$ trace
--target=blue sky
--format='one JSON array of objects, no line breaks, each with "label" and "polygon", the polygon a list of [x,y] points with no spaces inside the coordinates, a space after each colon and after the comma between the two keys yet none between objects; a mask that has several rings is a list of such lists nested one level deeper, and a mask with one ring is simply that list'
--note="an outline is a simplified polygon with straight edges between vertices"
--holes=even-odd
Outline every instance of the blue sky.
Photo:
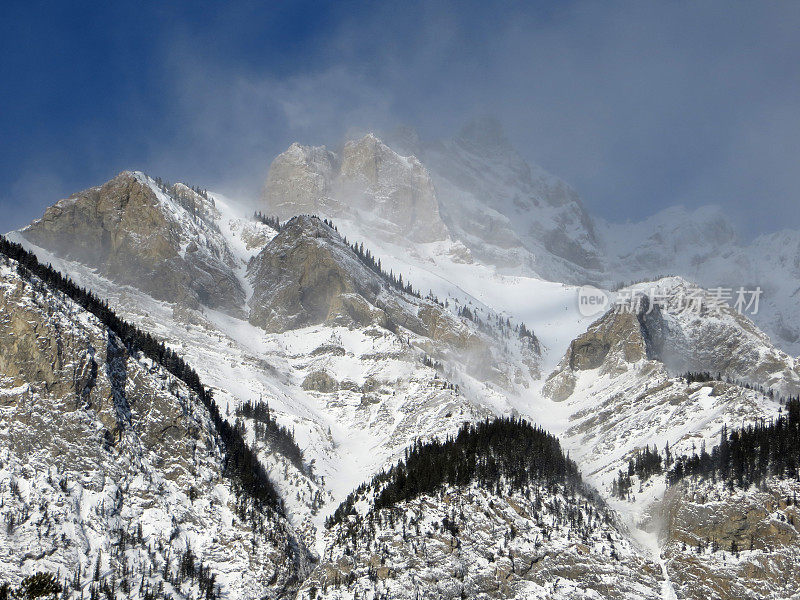
[{"label": "blue sky", "polygon": [[483,114],[497,115],[522,154],[575,185],[590,211],[611,220],[639,219],[671,204],[722,204],[747,234],[800,225],[800,59],[800,3],[740,2],[524,2],[329,3],[317,2],[57,3],[5,2],[0,15],[0,75],[4,83],[0,111],[0,216],[5,230],[25,223],[62,196],[104,181],[127,167],[240,195],[255,194],[272,158],[292,142],[336,144],[347,131],[412,124],[428,139],[451,135],[466,119]]}]

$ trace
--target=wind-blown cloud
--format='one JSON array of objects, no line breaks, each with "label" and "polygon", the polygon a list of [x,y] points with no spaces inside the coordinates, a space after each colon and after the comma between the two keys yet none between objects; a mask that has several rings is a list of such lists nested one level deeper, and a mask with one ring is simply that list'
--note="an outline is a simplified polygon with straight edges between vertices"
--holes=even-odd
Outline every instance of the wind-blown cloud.
[{"label": "wind-blown cloud", "polygon": [[[114,110],[97,126],[82,127],[73,152],[96,172],[115,173],[121,166],[253,197],[265,176],[269,161],[292,142],[336,145],[348,130],[387,129],[399,123],[413,125],[428,140],[448,135],[475,114],[496,114],[523,155],[575,185],[590,210],[610,220],[639,219],[672,204],[719,204],[750,233],[800,225],[797,207],[800,107],[800,3],[731,3],[722,1],[661,3],[579,1],[566,3],[373,3],[362,7],[309,5],[297,10],[255,7],[152,21],[153,52],[142,80],[95,102],[114,102]],[[22,155],[20,173],[44,161]],[[56,165],[53,178],[70,181]]]}]

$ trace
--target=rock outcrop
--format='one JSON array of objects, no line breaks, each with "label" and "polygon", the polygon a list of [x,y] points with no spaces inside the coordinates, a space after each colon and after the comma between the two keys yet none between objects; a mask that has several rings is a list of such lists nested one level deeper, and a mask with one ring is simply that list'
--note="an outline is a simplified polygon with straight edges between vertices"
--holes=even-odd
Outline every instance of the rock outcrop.
[{"label": "rock outcrop", "polygon": [[394,288],[379,274],[364,264],[333,229],[317,217],[303,215],[294,218],[285,225],[280,232],[251,262],[247,273],[255,291],[250,301],[250,322],[268,331],[277,332],[323,323],[365,326],[375,324],[387,328],[404,327],[415,333],[464,349],[470,348],[479,343],[477,335],[450,313],[433,302],[416,298]]},{"label": "rock outcrop", "polygon": [[[468,320],[460,318],[433,300],[420,298],[399,289],[373,268],[367,266],[331,227],[317,217],[302,215],[291,219],[249,264],[248,277],[254,291],[249,303],[251,324],[273,333],[321,324],[366,327],[375,325],[398,333],[404,330],[420,337],[414,343],[433,357],[455,357],[481,378],[509,384],[517,378],[497,352],[497,344],[506,344],[505,339],[495,339]],[[537,367],[540,351],[536,337],[515,340],[527,365],[534,371]]]},{"label": "rock outcrop", "polygon": [[33,222],[21,232],[24,237],[41,247],[96,268],[104,275],[118,283],[137,287],[156,298],[195,307],[201,304],[235,313],[241,310],[245,299],[244,291],[234,272],[234,260],[214,221],[213,204],[186,186],[178,184],[165,192],[144,174],[126,171],[99,187],[91,188],[60,201],[46,210],[42,218]]},{"label": "rock outcrop", "polygon": [[376,322],[385,326],[388,318],[384,311],[368,304],[367,300],[375,301],[384,289],[384,284],[377,275],[367,269],[329,226],[316,217],[300,216],[288,222],[281,231],[252,261],[248,270],[248,276],[254,288],[254,294],[249,302],[251,323],[271,332],[278,332],[320,323],[355,323],[366,325]]},{"label": "rock outcrop", "polygon": [[287,150],[276,157],[271,163],[262,194],[262,198],[267,208],[267,213],[276,216],[283,221],[300,214],[319,214],[329,216],[340,214],[341,208],[337,202],[330,200],[332,183],[339,165],[335,154],[323,147],[304,146],[295,142]]},{"label": "rock outcrop", "polygon": [[[494,494],[475,485],[452,487],[380,510],[373,510],[364,497],[358,503],[362,521],[355,514],[348,522],[334,526],[326,535],[325,558],[305,581],[298,595],[298,599],[353,597],[370,597],[379,590],[398,599],[435,598],[454,600],[459,598],[506,599],[571,599],[614,598],[628,600],[659,600],[662,575],[657,565],[638,554],[637,548],[619,532],[605,508],[597,507],[579,495],[562,496],[554,487],[531,485],[523,489]],[[581,529],[564,525],[557,511],[569,511]]]},{"label": "rock outcrop", "polygon": [[800,587],[800,575],[796,567],[800,558],[800,508],[794,503],[800,488],[797,481],[768,479],[759,489],[732,489],[720,483],[685,481],[670,489],[660,507],[666,564],[678,597],[727,600],[775,598],[795,598]]},{"label": "rock outcrop", "polygon": [[379,235],[390,239],[417,242],[430,242],[445,239],[447,232],[439,215],[436,195],[429,173],[414,156],[402,156],[392,150],[370,133],[361,139],[347,142],[338,156],[324,147],[311,147],[295,144],[275,159],[270,167],[263,193],[267,213],[286,219],[301,214],[314,214],[327,217],[343,217],[356,219]]},{"label": "rock outcrop", "polygon": [[563,399],[570,395],[576,372],[588,369],[600,369],[600,374],[625,372],[634,364],[647,360],[656,361],[675,376],[691,371],[711,373],[729,379],[767,388],[785,395],[794,395],[800,388],[800,373],[797,361],[773,346],[768,337],[745,316],[715,299],[713,294],[676,276],[645,284],[639,284],[620,292],[622,300],[588,328],[587,332],[572,341],[558,368],[551,374],[544,390],[552,398]]},{"label": "rock outcrop", "polygon": [[797,394],[800,389],[800,373],[797,360],[775,347],[769,338],[746,316],[718,299],[712,291],[705,290],[679,277],[669,277],[650,284],[641,284],[630,289],[635,293],[655,296],[652,308],[645,297],[637,314],[647,344],[648,356],[663,363],[674,375],[689,371],[706,371],[766,388],[787,396]]}]

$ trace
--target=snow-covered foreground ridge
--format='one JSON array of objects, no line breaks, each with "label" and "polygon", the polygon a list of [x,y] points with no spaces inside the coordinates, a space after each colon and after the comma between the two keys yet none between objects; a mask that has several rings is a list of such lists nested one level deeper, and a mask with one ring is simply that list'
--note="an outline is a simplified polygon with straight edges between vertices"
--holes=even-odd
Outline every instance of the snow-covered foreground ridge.
[{"label": "snow-covered foreground ridge", "polygon": [[0,544],[3,583],[16,586],[24,576],[39,572],[53,574],[65,597],[169,598],[174,597],[261,597],[266,579],[278,586],[291,585],[308,567],[309,558],[286,519],[252,492],[252,473],[241,476],[233,463],[234,441],[190,386],[139,351],[130,352],[122,338],[94,313],[87,312],[64,291],[3,256],[0,266],[0,338],[2,342],[0,481],[4,526]]},{"label": "snow-covered foreground ridge", "polygon": [[[577,286],[549,281],[495,264],[457,236],[444,208],[439,215],[445,230],[417,231],[420,242],[411,247],[395,227],[391,212],[354,212],[305,211],[332,217],[337,229],[318,219],[300,216],[279,231],[245,213],[225,197],[182,185],[166,186],[140,173],[126,172],[108,183],[58,203],[28,228],[10,236],[102,298],[120,315],[173,348],[212,390],[223,417],[240,428],[286,504],[286,534],[317,557],[314,565],[289,566],[278,548],[243,533],[239,538],[253,557],[264,551],[281,566],[271,575],[252,566],[214,567],[234,579],[240,568],[251,576],[225,586],[227,597],[253,597],[241,586],[252,585],[264,596],[300,593],[338,597],[402,595],[413,589],[435,589],[442,598],[462,593],[464,574],[473,566],[478,574],[469,581],[477,597],[621,597],[613,582],[637,572],[624,586],[628,597],[695,597],[692,582],[699,568],[721,588],[760,562],[793,555],[794,538],[782,537],[780,551],[766,528],[792,514],[786,506],[754,523],[752,534],[771,541],[730,569],[719,554],[675,557],[677,539],[687,539],[699,525],[689,517],[681,521],[681,538],[670,527],[673,508],[694,506],[682,487],[666,489],[662,476],[649,479],[624,500],[612,496],[612,483],[629,458],[646,445],[686,452],[717,440],[721,428],[776,415],[782,409],[776,394],[797,394],[797,365],[751,322],[733,311],[689,313],[670,300],[695,287],[679,277],[653,283],[666,299],[656,310],[639,313],[608,312],[595,322],[578,312]],[[368,536],[336,540],[323,523],[353,489],[396,462],[416,440],[445,439],[464,424],[496,415],[520,415],[560,436],[563,446],[606,501],[614,530],[597,529],[588,546],[570,527],[552,529],[560,514],[549,502],[566,498],[561,491],[540,506],[503,489],[441,488],[437,493],[407,501],[394,525],[381,516]],[[347,163],[325,156],[336,173],[327,206],[350,194],[377,194],[385,211],[398,202],[426,200],[413,191],[425,180],[422,166],[370,140],[353,146]],[[268,405],[270,418],[292,433],[303,453],[302,462],[290,460],[278,447],[265,422],[243,409],[247,403]],[[749,586],[719,597],[785,597],[784,588],[768,585],[785,573],[780,566]],[[411,283],[421,297],[405,293],[352,250],[351,243],[362,241],[384,271]],[[187,540],[202,564],[223,564],[211,542],[178,535],[174,540]],[[461,537],[441,535],[441,520],[455,507],[462,507]],[[486,553],[484,542],[508,525],[527,533]],[[731,520],[756,496],[747,491],[724,499]],[[13,575],[54,568],[38,550]],[[686,371],[711,371],[723,381],[688,383],[679,376]],[[36,543],[8,533],[5,544],[15,550]],[[307,186],[291,183],[295,194],[316,189],[321,180],[312,176]],[[730,545],[725,523],[717,523],[711,534]],[[387,170],[366,168],[375,152],[388,164]],[[549,182],[551,206],[559,206],[557,184]],[[24,396],[10,394],[16,411],[25,411]],[[19,349],[4,338],[4,355],[17,356]],[[72,402],[70,383],[56,407]],[[51,309],[43,309],[34,321],[50,322]],[[774,482],[758,493],[771,493],[788,483]],[[96,564],[95,545],[80,560]],[[91,470],[112,469],[105,456]],[[35,369],[26,375],[33,385],[43,376]],[[613,545],[594,539],[595,534],[612,536]],[[157,555],[153,568],[164,569],[165,557]],[[524,556],[524,577],[514,556]],[[271,181],[291,179],[291,170]]]}]

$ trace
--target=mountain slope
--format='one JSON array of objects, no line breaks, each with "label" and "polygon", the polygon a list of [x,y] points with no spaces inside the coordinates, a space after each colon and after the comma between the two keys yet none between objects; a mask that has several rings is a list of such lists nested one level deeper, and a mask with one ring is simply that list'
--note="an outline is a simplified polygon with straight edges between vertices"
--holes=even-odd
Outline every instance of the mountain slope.
[{"label": "mountain slope", "polygon": [[796,230],[763,235],[748,244],[742,241],[726,215],[715,206],[692,210],[674,206],[639,222],[610,223],[588,215],[574,189],[535,165],[526,163],[508,141],[498,123],[490,119],[479,119],[466,125],[453,139],[425,143],[408,127],[382,136],[382,141],[370,134],[361,139],[346,142],[340,151],[294,145],[273,161],[262,195],[265,210],[286,219],[305,212],[335,219],[347,233],[355,233],[372,247],[391,245],[400,248],[403,260],[417,256],[447,268],[447,262],[478,263],[505,274],[578,284],[593,283],[611,289],[621,282],[649,280],[668,274],[679,275],[708,288],[754,289],[759,286],[763,291],[759,310],[749,316],[788,353],[800,354],[800,331],[793,320],[799,306],[800,272],[794,250],[800,247],[800,235]]},{"label": "mountain slope", "polygon": [[[418,437],[442,436],[456,430],[461,423],[512,410],[504,390],[525,391],[538,373],[539,349],[535,337],[484,309],[472,306],[469,318],[454,315],[463,305],[446,307],[400,290],[363,262],[336,232],[317,219],[299,218],[275,233],[251,218],[239,217],[224,198],[210,193],[218,213],[214,222],[234,255],[240,280],[250,295],[253,322],[206,307],[193,308],[156,299],[137,288],[119,285],[77,261],[61,258],[18,237],[41,257],[105,298],[122,315],[178,351],[213,390],[224,416],[234,423],[243,404],[266,402],[278,424],[293,430],[309,470],[305,471],[285,460],[256,433],[260,423],[246,417],[241,420],[249,439],[278,487],[292,521],[310,545],[327,510],[363,480],[397,458]],[[303,265],[318,273],[327,264],[334,273],[358,283],[348,301],[369,309],[341,322],[323,317],[283,323],[267,332],[259,316],[286,305],[274,290],[286,285],[305,297],[317,294],[339,302],[340,289],[327,293],[328,278],[303,280]],[[310,248],[330,261],[307,260]],[[245,263],[253,258],[249,277],[245,276]],[[270,260],[278,270],[262,272]],[[379,315],[391,315],[390,324]]]},{"label": "mountain slope", "polygon": [[[301,545],[315,548],[321,561],[300,593],[336,597],[356,590],[402,595],[419,588],[433,594],[459,594],[465,581],[474,594],[612,597],[616,590],[607,584],[616,574],[628,596],[671,598],[670,578],[677,594],[687,594],[691,573],[675,553],[682,525],[664,532],[657,502],[668,492],[663,476],[634,481],[627,495],[618,493],[618,473],[644,447],[686,452],[717,439],[721,428],[775,415],[782,409],[776,394],[797,393],[797,361],[776,349],[754,324],[731,309],[710,310],[714,296],[681,279],[669,278],[620,290],[619,297],[656,290],[660,302],[630,313],[614,309],[592,325],[578,311],[577,288],[526,276],[499,275],[496,267],[478,262],[465,243],[447,236],[411,246],[390,206],[405,206],[413,162],[385,149],[371,135],[350,157],[363,197],[347,205],[356,192],[340,195],[341,155],[297,148],[301,171],[270,171],[275,191],[286,185],[282,209],[291,215],[308,192],[309,212],[336,203],[338,229],[367,246],[347,242],[329,222],[303,214],[277,227],[239,214],[222,196],[186,189],[203,199],[203,217],[175,221],[175,237],[200,248],[211,238],[242,292],[233,294],[237,308],[155,294],[140,282],[95,267],[102,262],[54,246],[55,254],[24,240],[30,249],[103,297],[125,317],[180,353],[213,391],[222,419],[242,433],[273,481]],[[567,503],[582,520],[590,516],[568,491],[551,492],[543,509],[520,491],[459,485],[402,501],[397,515],[371,505],[372,491],[359,498],[358,505],[376,518],[387,548],[376,548],[366,535],[348,537],[339,526],[327,532],[322,524],[355,487],[401,460],[419,440],[442,440],[463,426],[497,415],[520,415],[555,431],[589,482],[607,499],[608,518],[593,523],[586,546],[571,524],[544,542],[544,528],[559,521],[558,505]],[[571,200],[559,200],[556,186],[543,214],[568,213],[562,224],[582,221]],[[465,506],[458,537],[441,532],[442,520],[454,506]],[[291,431],[298,445],[287,456],[265,426]],[[721,585],[739,574],[708,558],[709,579]],[[79,236],[82,221],[68,215],[54,227],[64,236]],[[511,523],[526,534],[507,544],[493,536]],[[411,564],[443,585],[438,590],[401,569]],[[707,306],[696,314],[682,308],[686,296],[701,296]],[[86,241],[100,257],[114,253],[99,237]],[[708,381],[684,380],[686,370],[713,371]],[[746,505],[731,497],[726,528]],[[549,251],[541,255],[552,266],[573,264]],[[510,211],[516,192],[490,200]],[[554,552],[569,558],[567,571],[549,559]],[[495,171],[513,179],[525,171],[505,166]],[[328,180],[314,177],[319,162],[329,164]],[[468,160],[480,165],[483,150],[471,148]],[[152,179],[137,175],[151,189],[164,193]],[[428,530],[409,533],[413,518]],[[697,513],[689,496],[677,496],[690,510]],[[364,212],[372,202],[383,205],[372,214]],[[131,246],[134,266],[142,248]],[[547,381],[540,379],[564,356]],[[793,541],[788,539],[784,555],[792,556]],[[491,134],[482,145],[500,144]],[[168,188],[173,202],[180,184]],[[431,542],[429,559],[419,554]],[[497,148],[498,160],[512,160]],[[513,558],[499,555],[511,546]]]},{"label": "mountain slope", "polygon": [[400,464],[361,487],[345,501],[330,520],[323,561],[305,583],[298,597],[349,598],[357,597],[446,598],[660,598],[659,568],[645,559],[618,529],[613,516],[598,498],[581,484],[576,465],[563,455],[555,439],[521,421],[495,420],[461,428],[456,436],[443,443],[416,444]]},{"label": "mountain slope", "polygon": [[186,385],[150,359],[127,349],[120,338],[70,299],[4,256],[0,268],[0,357],[0,408],[2,412],[0,486],[5,526],[0,533],[0,561],[3,580],[14,585],[26,574],[36,571],[54,572],[64,583],[70,598],[99,593],[103,587],[118,588],[127,597],[173,597],[173,592],[218,597],[271,597],[295,584],[308,567],[308,555],[285,519],[268,507],[252,503],[228,474],[229,449],[206,408]]},{"label": "mountain slope", "polygon": [[423,148],[421,158],[431,170],[444,216],[453,237],[464,242],[476,257],[504,268],[521,267],[547,279],[575,282],[589,271],[598,270],[602,263],[602,252],[591,219],[585,211],[576,192],[566,184],[537,166],[527,164],[513,148],[496,121],[484,118],[468,123],[453,140],[442,141]]},{"label": "mountain slope", "polygon": [[400,156],[370,133],[359,140],[348,141],[338,155],[322,147],[310,147],[294,144],[271,163],[262,195],[269,214],[274,214],[284,220],[300,214],[312,214],[339,219],[344,217],[355,218],[373,228],[378,235],[392,239],[406,239],[412,242],[423,243],[446,239],[446,230],[440,218],[435,192],[429,174],[414,156]]},{"label": "mountain slope", "polygon": [[97,268],[105,275],[124,284],[135,285],[157,298],[180,302],[195,308],[201,304],[229,311],[240,311],[246,295],[234,273],[236,267],[233,256],[215,224],[216,211],[213,203],[185,185],[160,188],[155,181],[141,173],[125,171],[101,186],[83,191],[57,203],[48,209],[43,216],[24,229],[21,233],[33,243]]}]

